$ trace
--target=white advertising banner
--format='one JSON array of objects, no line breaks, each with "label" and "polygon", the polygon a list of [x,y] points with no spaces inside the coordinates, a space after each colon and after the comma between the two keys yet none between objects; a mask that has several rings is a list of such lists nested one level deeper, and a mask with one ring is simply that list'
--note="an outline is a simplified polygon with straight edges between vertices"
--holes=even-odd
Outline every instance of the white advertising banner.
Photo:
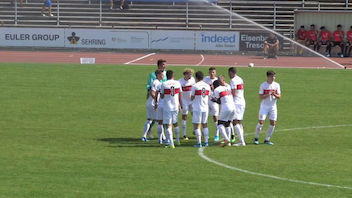
[{"label": "white advertising banner", "polygon": [[214,31],[199,31],[197,32],[196,33],[196,50],[207,50],[226,51],[239,51],[239,32],[234,32]]},{"label": "white advertising banner", "polygon": [[66,39],[65,42],[65,47],[74,48],[102,48],[125,49],[149,49],[149,31],[139,31],[119,30],[97,29],[66,29],[65,32]]},{"label": "white advertising banner", "polygon": [[162,30],[154,30],[156,31],[151,31],[150,48],[153,49],[173,49],[190,50],[194,50],[195,48],[195,32],[193,31],[182,31]]},{"label": "white advertising banner", "polygon": [[0,28],[0,45],[3,46],[27,47],[25,46],[38,47],[87,48],[93,49],[97,48],[114,49],[173,49],[177,50],[228,51],[238,51],[240,43],[240,36],[239,32],[209,31],[154,30],[126,30],[104,29],[83,29],[51,28]]},{"label": "white advertising banner", "polygon": [[64,47],[64,29],[39,28],[0,28],[0,46],[27,46],[36,47],[40,46],[51,47]]}]

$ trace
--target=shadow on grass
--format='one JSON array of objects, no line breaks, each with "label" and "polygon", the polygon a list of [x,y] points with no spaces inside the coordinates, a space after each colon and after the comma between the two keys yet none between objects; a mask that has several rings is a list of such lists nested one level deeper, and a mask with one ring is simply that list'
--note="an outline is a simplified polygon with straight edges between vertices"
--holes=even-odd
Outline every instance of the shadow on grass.
[{"label": "shadow on grass", "polygon": [[[97,139],[97,141],[107,142],[111,144],[110,145],[109,147],[152,147],[163,147],[166,145],[161,145],[158,143],[158,139],[152,139],[148,142],[144,142],[139,138],[100,138],[102,139]],[[177,146],[176,144],[176,147],[193,147],[196,143],[197,142],[193,139],[191,139],[187,141],[182,141],[181,139],[181,145]]]}]

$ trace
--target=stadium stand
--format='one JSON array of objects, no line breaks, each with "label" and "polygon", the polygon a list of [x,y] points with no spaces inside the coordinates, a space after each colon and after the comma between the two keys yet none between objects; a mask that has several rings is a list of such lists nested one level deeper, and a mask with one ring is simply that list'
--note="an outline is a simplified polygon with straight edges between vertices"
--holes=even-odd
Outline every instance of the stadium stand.
[{"label": "stadium stand", "polygon": [[[119,9],[110,10],[108,1],[104,0],[53,0],[52,11],[55,17],[44,17],[39,14],[43,4],[43,0],[24,0],[24,6],[9,5],[11,0],[0,2],[0,15],[1,25],[11,27],[73,27],[84,28],[88,27],[105,28],[123,28],[146,29],[190,29],[219,30],[250,30],[254,28],[240,20],[230,16],[230,14],[218,10],[209,5],[177,0],[164,2],[156,1],[148,2],[145,0],[127,1],[129,5],[129,9],[120,11]],[[294,10],[352,10],[352,1],[348,0],[323,0],[317,1],[303,0],[263,1],[255,0],[218,0],[217,4],[222,7],[237,13],[267,27],[275,30],[287,36],[293,36],[294,20]]]}]

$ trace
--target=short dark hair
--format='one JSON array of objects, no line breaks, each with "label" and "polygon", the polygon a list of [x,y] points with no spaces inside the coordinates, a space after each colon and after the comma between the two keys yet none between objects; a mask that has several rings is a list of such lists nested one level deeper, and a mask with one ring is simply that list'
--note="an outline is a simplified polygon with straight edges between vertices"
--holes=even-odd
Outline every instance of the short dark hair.
[{"label": "short dark hair", "polygon": [[311,27],[315,27],[315,25],[313,24],[310,25]]},{"label": "short dark hair", "polygon": [[210,66],[209,71],[216,70],[216,68],[215,67],[211,67]]},{"label": "short dark hair", "polygon": [[162,73],[163,71],[159,69],[155,71],[155,75],[158,75]]},{"label": "short dark hair", "polygon": [[338,28],[343,26],[340,24],[337,25]]},{"label": "short dark hair", "polygon": [[157,66],[158,66],[166,62],[167,61],[163,59],[159,59],[157,62]]},{"label": "short dark hair", "polygon": [[173,75],[174,74],[172,70],[167,70],[166,74],[167,80],[168,80],[172,79]]},{"label": "short dark hair", "polygon": [[230,67],[228,70],[228,72],[230,72],[234,74],[238,73],[237,72],[237,69],[234,67]]},{"label": "short dark hair", "polygon": [[300,28],[305,28],[305,26],[303,25],[301,25]]},{"label": "short dark hair", "polygon": [[320,30],[321,29],[325,29],[325,26],[321,26]]},{"label": "short dark hair", "polygon": [[215,80],[213,83],[213,85],[214,89],[215,89],[220,86],[220,81],[219,80]]},{"label": "short dark hair", "polygon": [[267,76],[271,76],[275,75],[275,72],[273,70],[269,70],[268,72],[267,70]]},{"label": "short dark hair", "polygon": [[195,74],[196,79],[199,80],[203,80],[204,76],[204,73],[201,71],[197,71]]}]

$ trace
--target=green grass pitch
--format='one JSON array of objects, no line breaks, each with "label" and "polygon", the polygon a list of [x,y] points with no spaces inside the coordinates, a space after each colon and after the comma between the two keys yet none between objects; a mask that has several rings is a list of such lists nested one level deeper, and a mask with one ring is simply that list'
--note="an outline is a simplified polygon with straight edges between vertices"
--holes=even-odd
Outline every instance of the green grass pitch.
[{"label": "green grass pitch", "polygon": [[[198,149],[192,147],[195,142],[191,127],[191,119],[188,120],[188,132],[192,139],[175,149],[166,149],[158,145],[156,140],[146,143],[141,142],[142,129],[146,118],[145,105],[145,84],[148,75],[156,66],[79,65],[0,63],[0,198],[74,198],[137,197],[144,198],[167,197],[208,198],[219,197],[295,197],[299,198],[324,197],[352,197],[352,145],[352,126],[324,128],[308,128],[314,127],[352,124],[352,85],[351,70],[285,69],[274,69],[277,74],[277,81],[281,84],[282,98],[278,103],[278,123],[272,139],[274,146],[252,144],[259,106],[258,91],[260,83],[266,80],[265,72],[269,68],[238,68],[238,73],[245,80],[245,94],[247,106],[244,121],[247,146],[239,148],[230,147],[224,148],[214,145],[203,151],[207,157],[230,166],[279,177],[346,187],[351,189],[342,189],[282,181],[244,173],[224,168],[208,162],[198,155]],[[177,78],[181,78],[183,67],[170,67],[176,72]],[[212,140],[214,136],[213,121],[208,123]],[[227,74],[227,68],[218,68],[217,74]],[[266,121],[260,140],[262,142],[268,125]],[[208,67],[193,67],[193,69],[207,72]],[[286,131],[283,129],[303,128],[307,129]],[[156,128],[152,130],[156,137]]]}]

